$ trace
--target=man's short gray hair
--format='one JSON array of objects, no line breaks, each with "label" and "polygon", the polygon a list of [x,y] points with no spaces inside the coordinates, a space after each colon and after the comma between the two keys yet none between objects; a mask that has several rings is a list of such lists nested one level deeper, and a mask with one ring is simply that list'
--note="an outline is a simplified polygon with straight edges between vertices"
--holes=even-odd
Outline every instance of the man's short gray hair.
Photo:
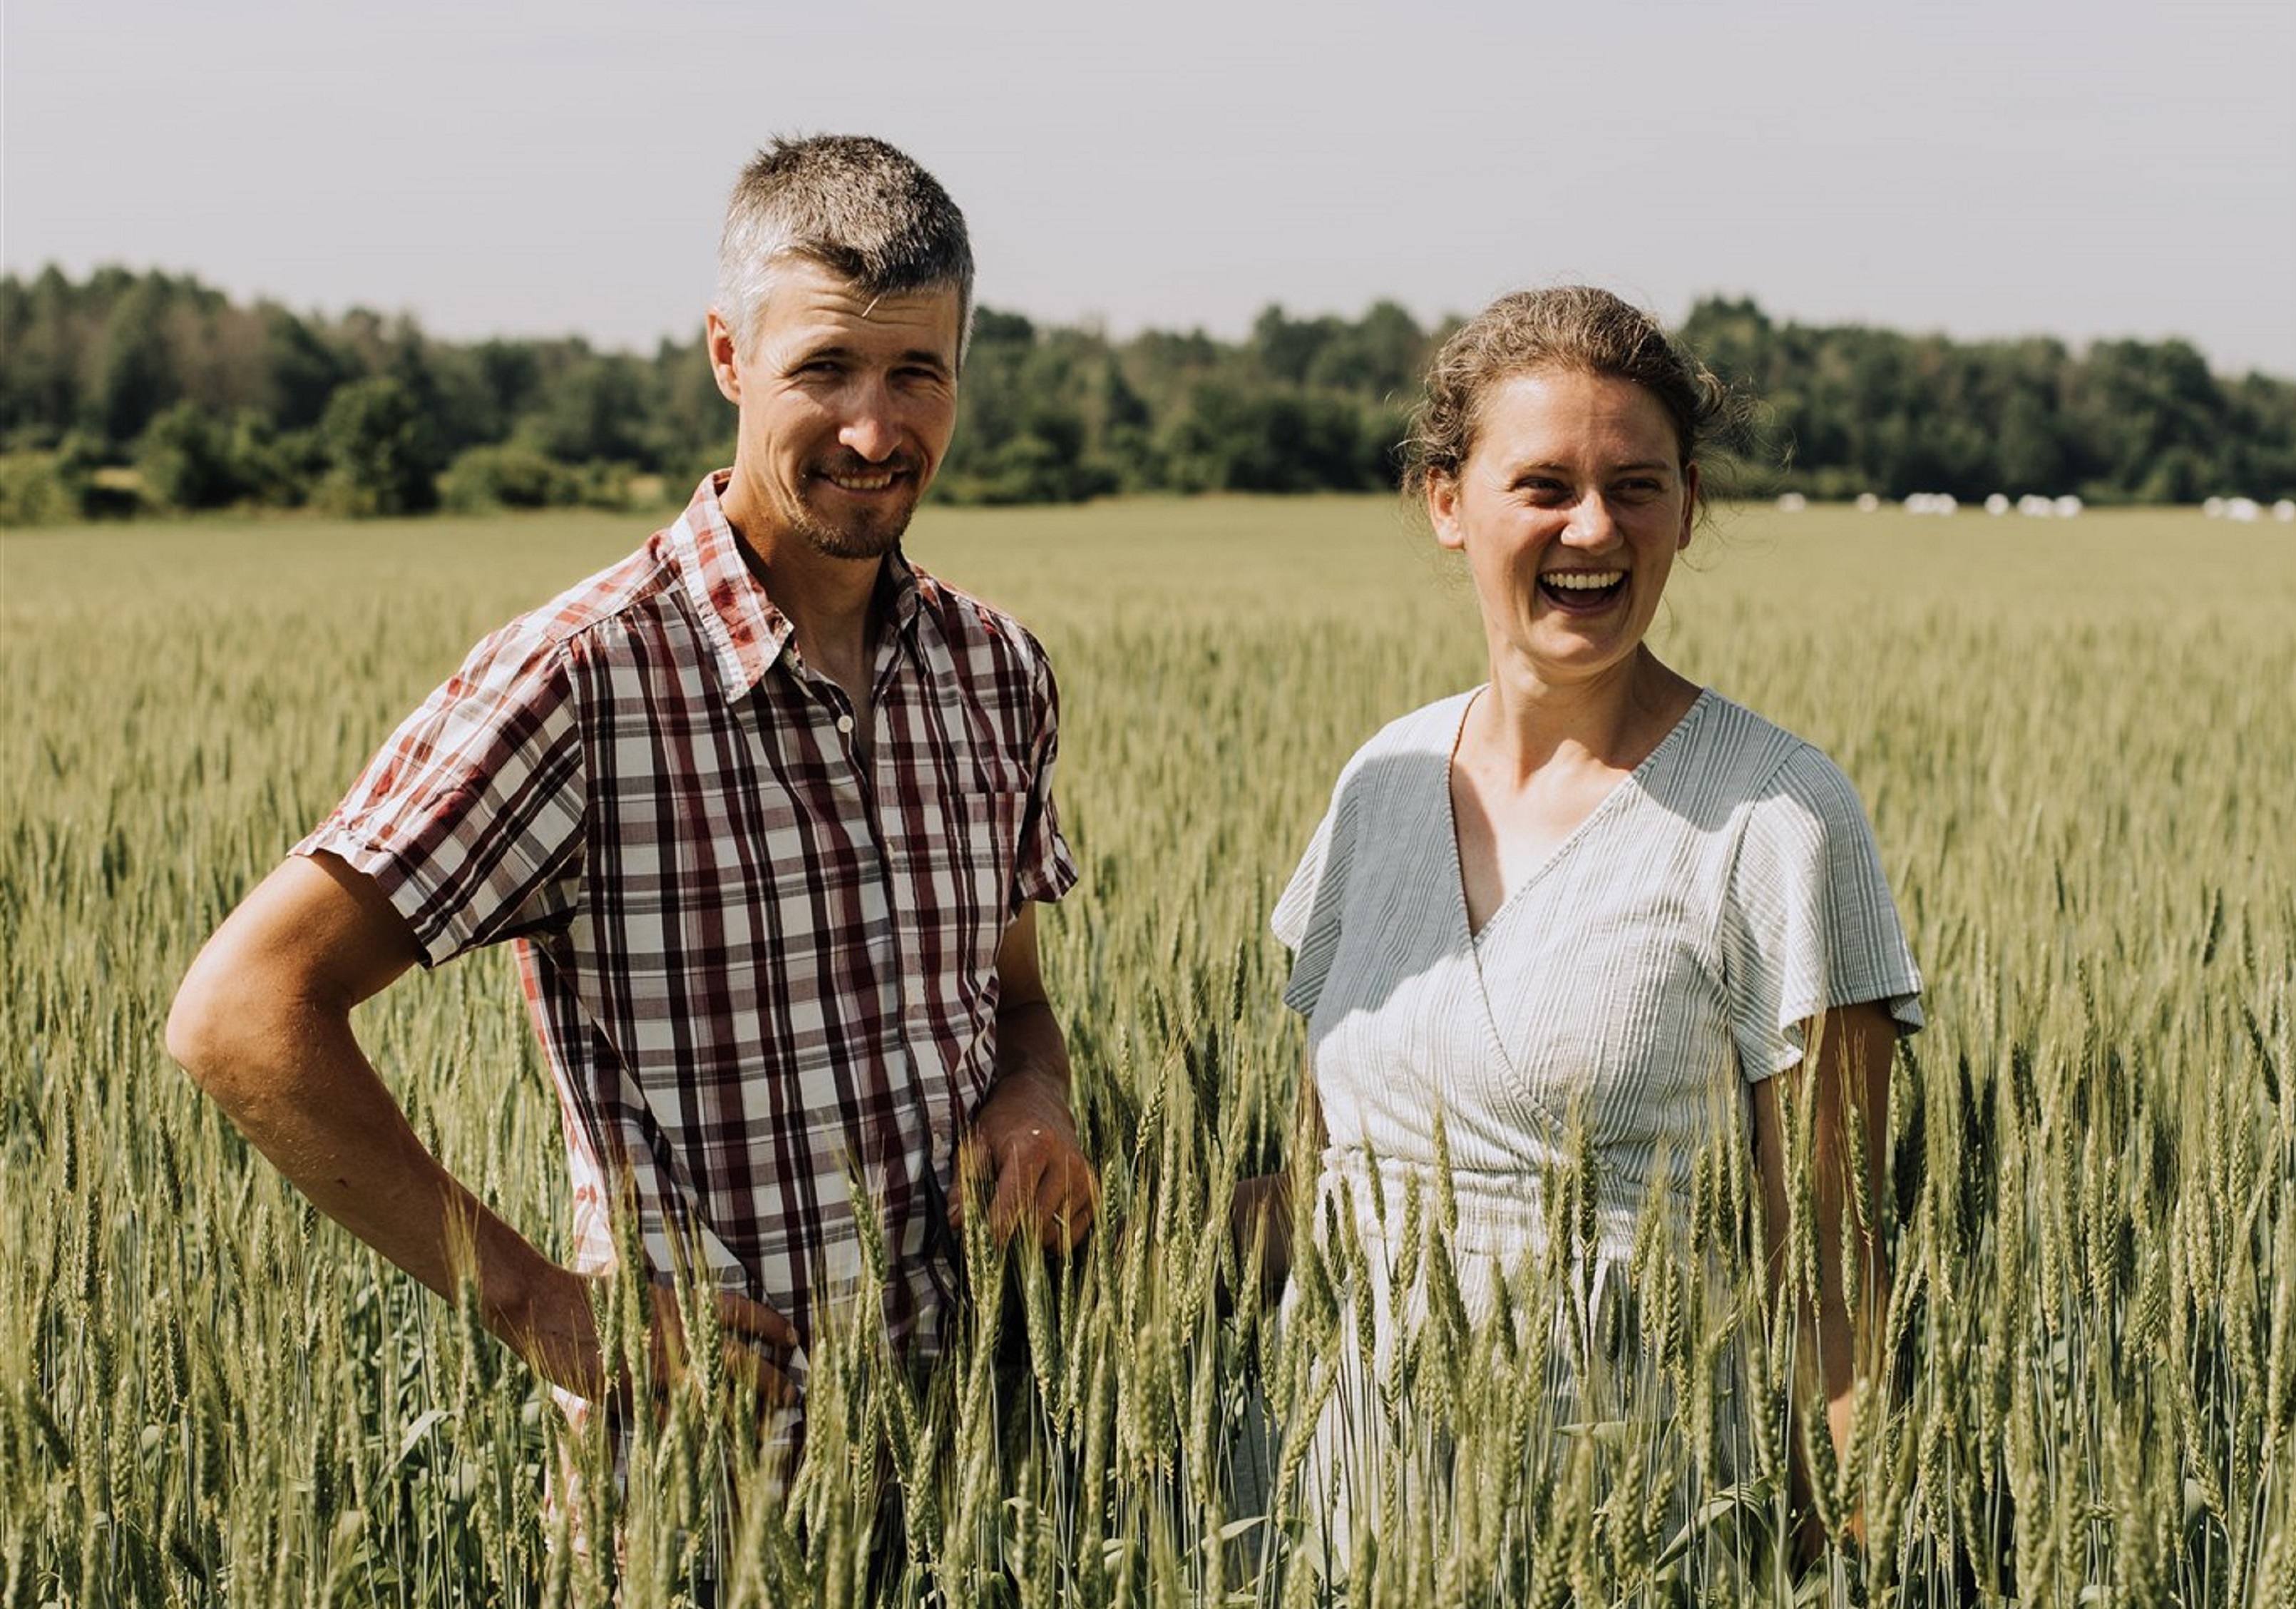
[{"label": "man's short gray hair", "polygon": [[904,152],[868,136],[821,135],[776,139],[745,166],[729,200],[719,250],[715,307],[744,356],[750,351],[758,313],[782,262],[792,257],[813,261],[872,297],[954,287],[959,291],[959,357],[969,342],[972,308],[973,261],[963,215],[937,180]]}]

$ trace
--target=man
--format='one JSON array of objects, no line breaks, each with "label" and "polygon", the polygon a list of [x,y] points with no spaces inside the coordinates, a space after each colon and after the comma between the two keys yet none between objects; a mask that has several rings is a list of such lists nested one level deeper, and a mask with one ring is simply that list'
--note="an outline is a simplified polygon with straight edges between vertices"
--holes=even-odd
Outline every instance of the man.
[{"label": "man", "polygon": [[[435,1292],[472,1277],[486,1325],[578,1402],[611,1391],[590,1293],[615,1260],[615,1214],[633,1211],[654,1284],[658,1359],[682,1355],[670,1276],[681,1265],[713,1286],[730,1356],[776,1396],[800,1392],[803,1344],[864,1273],[851,1181],[873,1197],[891,1254],[884,1319],[897,1343],[935,1349],[947,1270],[931,1266],[961,1170],[983,1177],[995,1233],[1025,1227],[1065,1251],[1091,1222],[1095,1190],[1070,1117],[1065,1046],[1040,981],[1032,902],[1057,899],[1077,875],[1051,806],[1056,694],[1042,651],[1018,624],[911,568],[898,543],[949,442],[972,300],[972,259],[963,218],[931,176],[880,141],[827,137],[775,144],[746,168],[729,204],[707,341],[719,388],[739,410],[734,464],[703,482],[682,518],[627,560],[496,633],[398,730],[335,812],[224,923],[189,972],[168,1022],[168,1048],[308,1197]],[[428,1154],[351,1033],[350,1011],[408,969],[509,940],[562,1105],[576,1196],[572,1266],[554,1264]]]}]

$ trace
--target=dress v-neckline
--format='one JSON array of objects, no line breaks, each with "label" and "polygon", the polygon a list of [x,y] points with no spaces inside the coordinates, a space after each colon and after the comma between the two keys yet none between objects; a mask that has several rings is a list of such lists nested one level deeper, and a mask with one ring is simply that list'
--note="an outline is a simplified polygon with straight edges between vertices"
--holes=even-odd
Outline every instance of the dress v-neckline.
[{"label": "dress v-neckline", "polygon": [[1710,689],[1702,687],[1685,710],[1645,756],[1619,779],[1588,813],[1561,839],[1515,885],[1508,889],[1479,928],[1472,922],[1466,898],[1464,856],[1461,851],[1451,774],[1468,716],[1478,698],[1488,690],[1488,685],[1468,694],[1458,713],[1439,777],[1445,838],[1447,845],[1455,935],[1464,935],[1480,971],[1480,954],[1484,941],[1515,907],[1524,902],[1527,891],[1544,880],[1604,817],[1620,807],[1618,801],[1636,785],[1692,724],[1712,695]]}]

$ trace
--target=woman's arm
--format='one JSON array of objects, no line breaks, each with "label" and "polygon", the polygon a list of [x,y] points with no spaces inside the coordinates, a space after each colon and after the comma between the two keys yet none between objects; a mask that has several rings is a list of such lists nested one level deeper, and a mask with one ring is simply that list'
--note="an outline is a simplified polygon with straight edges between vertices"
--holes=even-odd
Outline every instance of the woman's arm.
[{"label": "woman's arm", "polygon": [[[1801,1065],[1753,1086],[1754,1141],[1762,1186],[1770,1297],[1794,1301],[1800,1345],[1795,1396],[1798,1414],[1814,1361],[1836,1458],[1848,1458],[1858,1388],[1883,1376],[1879,1351],[1889,1301],[1890,1272],[1883,1225],[1875,1220],[1889,1201],[1887,1098],[1898,1030],[1885,1001],[1836,1007],[1808,1025],[1805,1041],[1812,1052]],[[1815,1314],[1792,1278],[1788,1241],[1789,1204],[1798,1167],[1807,1167],[1816,1223],[1817,1299]],[[1843,1223],[1856,1214],[1849,1250],[1857,1259],[1856,1309],[1849,1304]],[[1863,1181],[1854,1178],[1853,1117],[1863,1137]],[[1796,1487],[1808,1485],[1794,1437]],[[1857,1215],[1851,1203],[1862,1197],[1871,1212]],[[1851,1520],[1852,1533],[1863,1537],[1862,1515]]]}]

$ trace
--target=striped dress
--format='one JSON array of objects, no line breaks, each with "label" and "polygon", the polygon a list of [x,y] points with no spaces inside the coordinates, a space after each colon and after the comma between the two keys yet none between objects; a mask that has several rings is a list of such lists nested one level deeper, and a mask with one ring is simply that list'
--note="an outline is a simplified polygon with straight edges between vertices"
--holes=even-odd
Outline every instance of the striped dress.
[{"label": "striped dress", "polygon": [[[1919,981],[1856,792],[1818,750],[1709,690],[1636,770],[1471,934],[1454,830],[1448,768],[1472,694],[1456,694],[1394,721],[1354,756],[1271,924],[1296,958],[1285,1000],[1308,1020],[1311,1065],[1328,1130],[1319,1191],[1360,1237],[1376,1283],[1398,1252],[1384,1237],[1411,1175],[1430,1201],[1441,1123],[1458,1215],[1452,1258],[1470,1318],[1483,1318],[1493,1281],[1544,1249],[1546,1190],[1577,1151],[1591,1154],[1595,1187],[1595,1309],[1611,1276],[1628,1258],[1652,1175],[1685,1185],[1698,1149],[1718,1135],[1746,1132],[1749,1085],[1798,1063],[1804,1022],[1832,1006],[1884,1000],[1903,1032],[1920,1026]],[[1374,1312],[1414,1311],[1379,1292]]]}]

